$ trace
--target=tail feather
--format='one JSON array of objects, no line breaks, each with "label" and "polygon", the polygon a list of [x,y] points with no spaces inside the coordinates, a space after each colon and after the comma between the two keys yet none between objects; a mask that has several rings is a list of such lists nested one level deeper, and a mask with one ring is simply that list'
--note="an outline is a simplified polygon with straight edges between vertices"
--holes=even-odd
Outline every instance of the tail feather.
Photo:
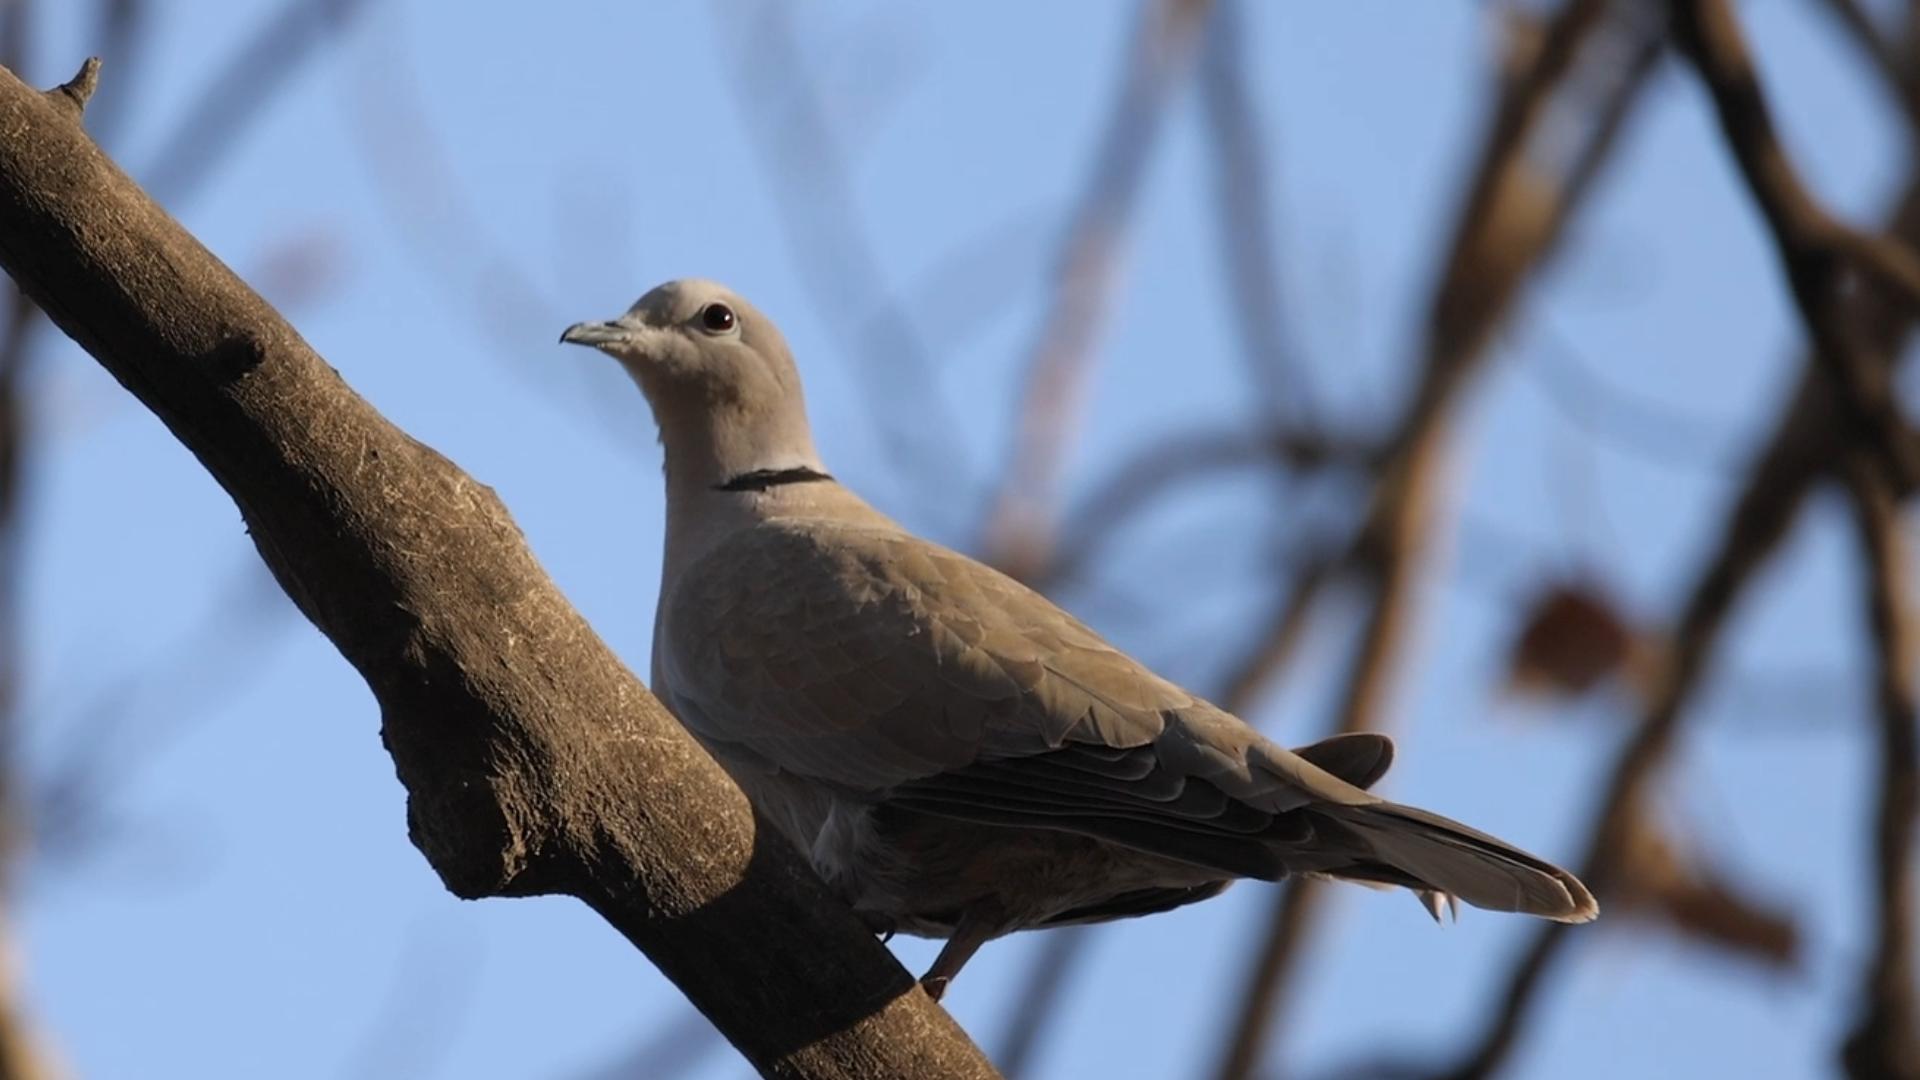
[{"label": "tail feather", "polygon": [[[1569,923],[1587,922],[1598,914],[1598,905],[1586,887],[1572,874],[1486,834],[1427,811],[1382,801],[1372,805],[1317,808],[1353,831],[1369,852],[1368,863],[1383,864],[1416,883],[1416,891],[1446,894],[1482,909],[1523,913]],[[1380,881],[1385,875],[1356,866],[1358,878]],[[1338,867],[1326,871],[1334,876],[1344,876]],[[1423,901],[1433,911],[1438,898]]]}]

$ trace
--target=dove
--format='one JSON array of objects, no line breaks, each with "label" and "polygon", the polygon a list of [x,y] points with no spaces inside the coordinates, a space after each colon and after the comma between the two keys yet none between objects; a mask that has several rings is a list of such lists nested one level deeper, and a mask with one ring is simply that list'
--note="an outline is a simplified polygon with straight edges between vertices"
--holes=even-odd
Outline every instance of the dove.
[{"label": "dove", "polygon": [[1155,674],[1037,592],[973,558],[912,535],[828,473],[814,445],[797,366],[774,323],[719,283],[686,279],[655,287],[616,320],[573,324],[560,341],[597,348],[622,364],[649,403],[665,452],[666,537],[652,653],[652,690],[742,789],[759,813],[873,930],[946,939],[920,984],[937,999],[982,944],[1010,932],[1154,914],[1213,897],[1236,879],[1329,878],[1413,890],[1436,920],[1459,900],[1476,907],[1581,923],[1598,914],[1592,894],[1569,872],[1445,817],[1369,794],[1394,757],[1391,740],[1373,733],[1347,734],[1288,751],[1237,717]]}]

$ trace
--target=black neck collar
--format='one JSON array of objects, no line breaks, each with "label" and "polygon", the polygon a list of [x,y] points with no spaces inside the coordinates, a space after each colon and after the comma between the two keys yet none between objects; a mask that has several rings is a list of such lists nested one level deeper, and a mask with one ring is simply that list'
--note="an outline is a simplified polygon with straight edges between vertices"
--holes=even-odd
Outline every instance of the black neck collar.
[{"label": "black neck collar", "polygon": [[713,490],[724,492],[760,492],[776,486],[817,482],[833,482],[833,476],[806,466],[798,466],[784,469],[761,469],[735,475],[724,482],[713,486]]}]

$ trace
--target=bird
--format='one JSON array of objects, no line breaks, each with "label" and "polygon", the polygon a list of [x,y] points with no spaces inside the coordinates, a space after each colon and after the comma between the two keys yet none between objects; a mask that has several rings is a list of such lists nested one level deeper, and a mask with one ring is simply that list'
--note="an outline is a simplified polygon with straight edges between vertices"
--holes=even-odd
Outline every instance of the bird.
[{"label": "bird", "polygon": [[1483,832],[1368,792],[1394,759],[1393,742],[1379,733],[1342,734],[1289,751],[1235,716],[1153,672],[1036,591],[978,560],[914,535],[834,478],[815,449],[798,368],[775,323],[728,287],[686,278],[652,288],[617,319],[572,324],[559,339],[611,355],[639,385],[664,445],[665,545],[651,660],[651,689],[836,894],[875,932],[946,939],[919,984],[937,1000],[983,943],[1015,931],[1155,914],[1213,897],[1237,879],[1328,878],[1412,890],[1434,918],[1465,904],[1577,924],[1598,915],[1594,897],[1574,875]]}]

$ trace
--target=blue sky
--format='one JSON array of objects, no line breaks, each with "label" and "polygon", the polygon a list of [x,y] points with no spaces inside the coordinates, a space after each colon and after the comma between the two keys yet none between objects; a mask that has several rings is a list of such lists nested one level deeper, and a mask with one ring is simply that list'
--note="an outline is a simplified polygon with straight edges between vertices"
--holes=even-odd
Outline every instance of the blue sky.
[{"label": "blue sky", "polygon": [[[461,4],[372,3],[347,35],[294,74],[207,184],[169,205],[212,250],[265,287],[344,377],[396,422],[499,490],[553,577],[613,646],[644,672],[657,582],[662,505],[652,425],[636,392],[599,357],[553,344],[567,322],[612,316],[658,280],[698,274],[730,282],[779,320],[799,357],[823,454],[840,476],[916,529],[966,547],[1007,452],[1020,369],[1045,310],[1049,264],[1094,154],[1132,34],[1131,4],[818,5],[799,30],[883,284],[924,330],[937,391],[960,422],[939,430],[946,476],[904,475],[869,408],[897,356],[858,357],[846,315],[875,302],[796,247],[781,206],[810,190],[758,154],[739,80],[757,62],[752,4]],[[233,506],[185,452],[82,353],[62,341],[37,373],[26,592],[26,752],[42,773],[78,745],[99,747],[106,782],[87,849],[37,853],[18,902],[29,1000],[59,1052],[82,1076],[587,1076],[690,1012],[669,984],[576,901],[454,901],[412,847],[371,695],[323,639],[270,597]],[[1533,292],[1470,403],[1446,486],[1462,527],[1439,550],[1391,710],[1402,753],[1386,789],[1570,863],[1623,721],[1617,702],[1541,709],[1496,694],[1517,592],[1552,572],[1599,576],[1636,617],[1661,625],[1691,580],[1733,487],[1722,464],[1767,431],[1796,367],[1797,330],[1764,238],[1691,77],[1669,65],[1557,264]],[[1584,931],[1516,1061],[1516,1076],[1824,1075],[1850,1015],[1853,974],[1867,940],[1861,876],[1870,752],[1847,520],[1823,498],[1745,606],[1663,787],[1660,805],[1721,871],[1802,915],[1809,957],[1783,980],[1621,917]],[[1487,105],[1494,29],[1476,3],[1243,4],[1250,67],[1270,152],[1289,324],[1332,416],[1370,427],[1389,417],[1418,343],[1418,317]],[[1209,206],[1214,190],[1196,93],[1177,98],[1143,190],[1069,488],[1083,494],[1125,452],[1177,431],[1252,421]],[[1458,1046],[1530,926],[1478,912],[1438,931],[1408,898],[1350,889],[1318,932],[1281,1063],[1308,1074],[1384,1050],[1430,1057]],[[1036,1070],[1042,1077],[1186,1075],[1210,1060],[1269,894],[1244,884],[1214,902],[1101,930]],[[1063,600],[1172,678],[1210,686],[1257,612],[1267,543],[1297,513],[1252,480],[1197,487],[1113,539],[1112,557]],[[1902,163],[1884,102],[1815,5],[1759,0],[1741,5],[1790,149],[1830,205],[1860,221],[1874,215]],[[160,6],[115,154],[138,177],[212,68],[280,5],[238,0]],[[1570,353],[1611,384],[1689,416],[1701,460],[1663,463],[1584,433],[1542,387]],[[1251,719],[1300,742],[1323,726],[1349,618],[1336,611]],[[963,1026],[993,1047],[1039,942],[1029,935],[985,948],[947,999]],[[94,47],[73,14],[48,4],[30,79],[58,82]],[[743,1066],[723,1049],[693,1075],[736,1078]],[[907,966],[924,968],[936,944],[896,940]],[[124,671],[147,673],[99,704]]]}]

